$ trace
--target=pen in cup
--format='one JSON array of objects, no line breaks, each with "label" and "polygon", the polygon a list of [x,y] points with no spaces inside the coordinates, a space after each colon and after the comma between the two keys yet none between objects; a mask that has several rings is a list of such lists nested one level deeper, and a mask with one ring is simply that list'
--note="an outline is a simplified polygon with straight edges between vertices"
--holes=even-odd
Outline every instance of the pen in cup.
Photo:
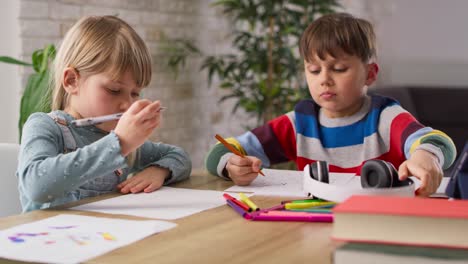
[{"label": "pen in cup", "polygon": [[[95,125],[110,121],[116,120],[120,119],[123,114],[124,113],[115,113],[117,114],[113,114],[96,117],[86,118],[71,121],[71,125],[72,124],[78,127],[85,126]],[[162,107],[157,111],[159,112],[163,111],[168,108],[166,107]]]}]

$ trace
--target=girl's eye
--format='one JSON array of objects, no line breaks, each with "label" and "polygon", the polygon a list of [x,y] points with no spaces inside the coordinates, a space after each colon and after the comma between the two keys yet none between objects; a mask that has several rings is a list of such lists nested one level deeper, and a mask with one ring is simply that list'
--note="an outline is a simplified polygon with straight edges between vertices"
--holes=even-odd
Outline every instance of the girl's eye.
[{"label": "girl's eye", "polygon": [[132,93],[132,97],[136,97],[136,98],[140,97],[140,94],[138,93]]},{"label": "girl's eye", "polygon": [[118,94],[121,92],[118,90],[109,89],[108,87],[107,91],[112,94]]}]

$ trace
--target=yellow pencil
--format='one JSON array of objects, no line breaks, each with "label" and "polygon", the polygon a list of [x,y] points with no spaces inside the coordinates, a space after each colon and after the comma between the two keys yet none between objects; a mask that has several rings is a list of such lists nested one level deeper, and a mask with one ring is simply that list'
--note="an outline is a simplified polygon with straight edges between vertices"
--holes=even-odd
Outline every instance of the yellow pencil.
[{"label": "yellow pencil", "polygon": [[[215,137],[219,142],[223,144],[226,148],[235,154],[243,158],[245,158],[245,155],[244,155],[239,151],[228,143],[224,138],[217,134],[216,133]],[[260,169],[258,173],[263,176],[265,176],[265,175]]]},{"label": "yellow pencil", "polygon": [[246,204],[254,211],[258,211],[259,209],[259,207],[254,204],[245,194],[241,193],[239,193],[240,200]]},{"label": "yellow pencil", "polygon": [[334,202],[307,202],[303,203],[286,203],[285,205],[285,209],[302,209],[315,207],[327,205],[332,205],[337,204]]}]

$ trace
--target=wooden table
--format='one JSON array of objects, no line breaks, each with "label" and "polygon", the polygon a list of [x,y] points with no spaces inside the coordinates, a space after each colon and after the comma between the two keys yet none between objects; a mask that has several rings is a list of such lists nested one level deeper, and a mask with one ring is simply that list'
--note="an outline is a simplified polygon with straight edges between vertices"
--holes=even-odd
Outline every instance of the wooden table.
[{"label": "wooden table", "polygon": [[[332,224],[326,223],[284,222],[272,222],[250,221],[241,218],[234,210],[227,206],[222,206],[180,219],[172,221],[178,224],[176,228],[154,235],[91,260],[86,263],[206,263],[308,263],[332,263],[331,257],[333,250],[338,245],[329,238],[332,228]],[[143,219],[138,217],[69,210],[66,208],[72,206],[115,196],[117,194],[112,194],[84,200],[65,206],[52,209],[34,211],[29,213],[1,218],[0,223],[0,230],[64,213],[125,219]],[[222,190],[232,186],[231,182],[209,175],[204,171],[198,170],[193,172],[189,180],[179,183],[173,187],[179,187],[197,189]],[[252,196],[251,200],[261,207],[268,207],[278,204],[287,197]],[[13,261],[0,259],[0,263],[17,263]]]}]

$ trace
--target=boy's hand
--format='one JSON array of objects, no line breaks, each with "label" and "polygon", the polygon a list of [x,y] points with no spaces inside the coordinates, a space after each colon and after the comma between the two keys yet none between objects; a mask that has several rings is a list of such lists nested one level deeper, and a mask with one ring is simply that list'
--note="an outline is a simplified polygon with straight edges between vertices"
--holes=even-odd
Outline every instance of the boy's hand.
[{"label": "boy's hand", "polygon": [[261,164],[261,160],[255,157],[247,156],[243,158],[236,155],[232,155],[228,160],[226,167],[227,172],[228,170],[228,175],[233,181],[236,185],[240,186],[244,186],[248,185],[257,177],[260,170]]},{"label": "boy's hand", "polygon": [[121,117],[114,131],[119,138],[121,146],[121,152],[124,157],[142,145],[152,133],[154,129],[159,126],[161,117],[159,110],[161,106],[159,101],[152,102],[148,100],[145,99],[139,100],[132,104],[128,110]]},{"label": "boy's hand", "polygon": [[436,191],[441,182],[443,176],[443,172],[441,167],[436,156],[431,153],[424,150],[416,150],[411,156],[408,160],[402,163],[399,168],[399,179],[404,180],[410,176],[414,176],[419,179],[421,183],[420,187],[416,191],[417,196],[428,196]]},{"label": "boy's hand", "polygon": [[117,187],[121,193],[125,194],[130,192],[133,193],[145,192],[146,193],[152,192],[160,188],[163,184],[166,178],[171,172],[167,169],[154,166],[150,166],[137,174],[121,183]]}]

